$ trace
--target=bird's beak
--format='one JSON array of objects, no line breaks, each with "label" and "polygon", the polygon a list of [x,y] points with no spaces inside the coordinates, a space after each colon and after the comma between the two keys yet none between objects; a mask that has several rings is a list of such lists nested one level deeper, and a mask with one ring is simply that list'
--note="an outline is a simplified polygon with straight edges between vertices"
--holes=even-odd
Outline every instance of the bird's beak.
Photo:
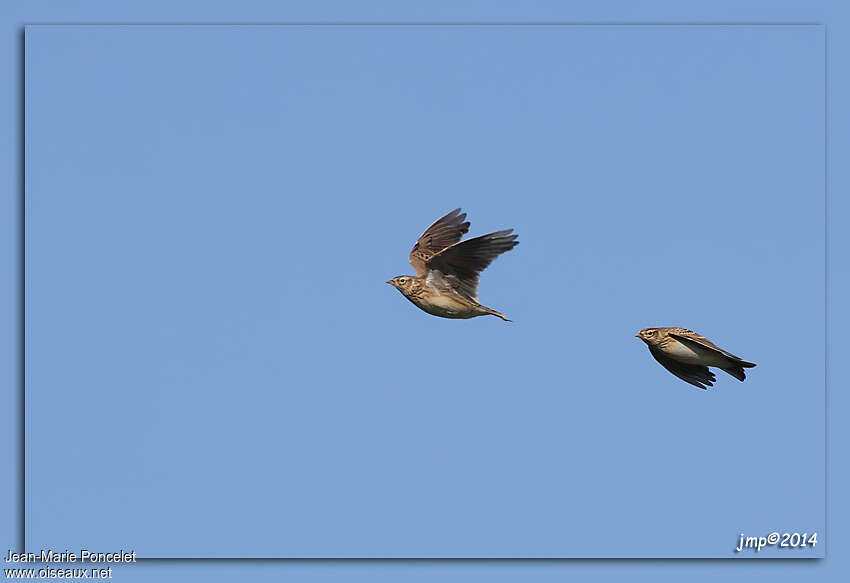
[{"label": "bird's beak", "polygon": [[639,338],[641,337],[639,333],[635,335],[635,337]]},{"label": "bird's beak", "polygon": [[387,280],[389,281],[384,282],[388,284],[393,285],[393,284],[392,280]]}]

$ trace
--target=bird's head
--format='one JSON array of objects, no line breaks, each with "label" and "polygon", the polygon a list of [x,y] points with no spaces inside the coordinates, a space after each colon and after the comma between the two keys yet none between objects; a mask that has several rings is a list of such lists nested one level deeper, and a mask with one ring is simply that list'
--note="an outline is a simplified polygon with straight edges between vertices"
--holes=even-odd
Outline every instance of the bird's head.
[{"label": "bird's head", "polygon": [[412,276],[402,275],[393,278],[385,283],[387,283],[393,286],[401,292],[406,295],[412,288],[414,284],[413,283],[414,278]]},{"label": "bird's head", "polygon": [[641,339],[646,343],[650,345],[656,344],[660,339],[660,335],[658,330],[654,328],[647,328],[640,331],[636,334],[636,337]]}]

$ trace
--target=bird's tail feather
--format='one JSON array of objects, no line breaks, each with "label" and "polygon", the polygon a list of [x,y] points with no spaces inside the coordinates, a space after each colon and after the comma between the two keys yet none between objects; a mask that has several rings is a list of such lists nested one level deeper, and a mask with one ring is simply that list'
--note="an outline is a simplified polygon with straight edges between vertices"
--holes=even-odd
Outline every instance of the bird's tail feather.
[{"label": "bird's tail feather", "polygon": [[496,316],[507,322],[513,322],[503,314],[497,311],[492,309],[485,306],[481,306],[488,314]]},{"label": "bird's tail feather", "polygon": [[746,377],[743,363],[732,363],[721,369],[723,370],[740,381],[744,381]]}]

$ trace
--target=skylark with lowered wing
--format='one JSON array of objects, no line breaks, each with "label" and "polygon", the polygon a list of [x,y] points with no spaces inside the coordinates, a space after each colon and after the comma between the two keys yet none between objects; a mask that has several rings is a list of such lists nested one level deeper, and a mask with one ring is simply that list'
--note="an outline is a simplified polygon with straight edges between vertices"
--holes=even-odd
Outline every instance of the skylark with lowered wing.
[{"label": "skylark with lowered wing", "polygon": [[646,343],[652,356],[667,370],[684,381],[704,390],[715,382],[715,375],[707,368],[710,366],[719,368],[743,382],[746,377],[744,369],[757,366],[720,348],[704,337],[692,331],[678,327],[662,327],[642,329],[636,336]]}]

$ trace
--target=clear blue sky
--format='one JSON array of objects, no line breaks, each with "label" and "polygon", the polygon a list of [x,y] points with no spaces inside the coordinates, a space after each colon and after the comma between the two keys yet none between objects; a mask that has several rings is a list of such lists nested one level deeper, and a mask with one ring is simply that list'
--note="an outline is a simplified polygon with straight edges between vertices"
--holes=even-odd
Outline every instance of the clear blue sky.
[{"label": "clear blue sky", "polygon": [[[850,473],[846,469],[848,425],[842,422],[847,413],[850,396],[842,389],[840,366],[850,347],[845,332],[850,321],[846,299],[850,294],[850,280],[846,270],[850,231],[842,227],[850,220],[850,198],[840,195],[850,189],[850,169],[839,161],[848,159],[848,141],[850,90],[850,13],[845,2],[830,0],[722,0],[682,3],[665,0],[585,2],[474,0],[440,3],[320,0],[208,2],[193,0],[151,0],[116,3],[105,0],[81,0],[69,4],[46,0],[8,0],[0,5],[0,30],[5,41],[0,52],[0,74],[8,81],[0,93],[0,111],[4,111],[7,132],[0,132],[0,179],[8,186],[1,191],[4,245],[0,245],[3,280],[0,289],[1,317],[6,333],[0,336],[0,373],[5,379],[5,407],[0,407],[0,432],[9,469],[0,483],[0,496],[4,501],[2,532],[5,548],[20,549],[18,524],[21,479],[18,463],[21,441],[23,391],[19,382],[20,353],[18,320],[21,237],[22,164],[20,115],[23,56],[21,26],[36,22],[327,22],[378,21],[507,22],[530,21],[584,22],[689,21],[822,22],[828,30],[829,74],[829,190],[828,218],[829,312],[828,345],[830,381],[829,404],[829,487],[828,558],[823,561],[497,561],[398,561],[386,562],[292,561],[286,562],[150,561],[115,570],[122,581],[198,581],[266,580],[280,577],[301,581],[562,581],[566,579],[605,581],[645,579],[649,581],[752,580],[787,581],[841,579],[838,575],[848,569],[848,558],[840,550],[850,544],[845,526],[848,514],[847,498],[839,495],[850,488]],[[693,524],[686,533],[698,531],[701,525]],[[616,540],[617,531],[607,534]]]},{"label": "clear blue sky", "polygon": [[[27,547],[131,547],[146,556],[730,556],[739,535],[824,529],[824,31],[813,27],[40,27],[26,32]],[[410,270],[406,253],[424,226],[456,205],[468,210],[472,235],[513,226],[522,243],[484,272],[481,300],[514,319],[439,320],[418,311],[383,281]],[[663,371],[633,334],[651,324],[689,326],[757,365],[744,385],[720,372],[714,390],[696,390]]]}]

